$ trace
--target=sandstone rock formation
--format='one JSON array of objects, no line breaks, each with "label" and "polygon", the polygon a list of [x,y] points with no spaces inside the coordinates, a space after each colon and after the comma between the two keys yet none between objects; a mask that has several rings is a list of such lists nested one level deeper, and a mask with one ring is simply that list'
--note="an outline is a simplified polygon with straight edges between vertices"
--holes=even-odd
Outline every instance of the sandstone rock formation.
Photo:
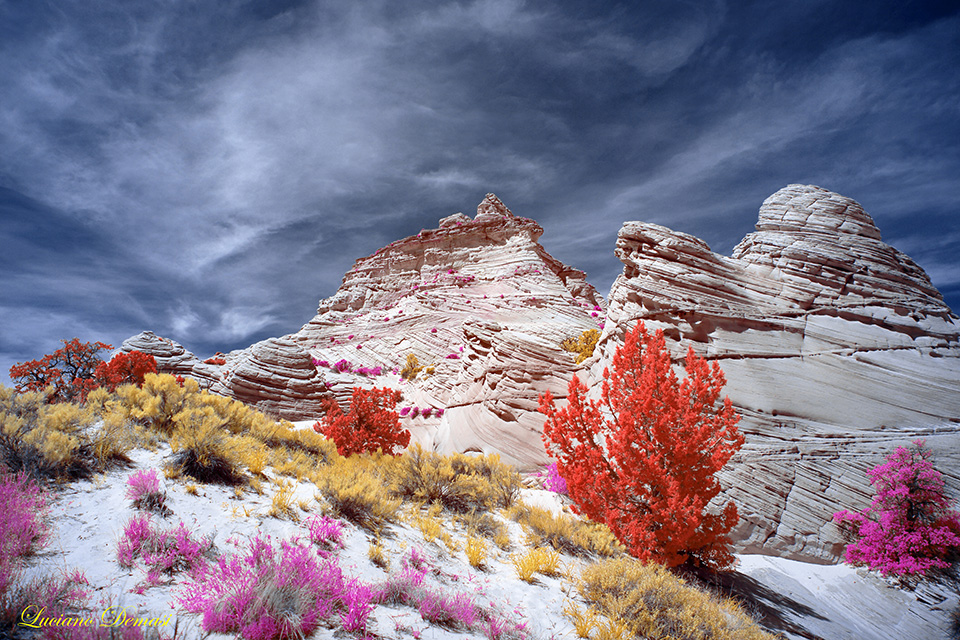
[{"label": "sandstone rock formation", "polygon": [[[397,387],[403,391],[404,425],[411,429],[415,440],[441,451],[499,452],[504,460],[527,467],[547,462],[540,438],[543,419],[537,411],[538,395],[547,390],[563,393],[575,367],[572,356],[559,348],[559,342],[600,325],[603,301],[580,271],[558,262],[537,241],[544,231],[535,221],[515,216],[494,194],[487,194],[473,219],[461,213],[443,218],[437,228],[394,242],[355,264],[334,296],[320,302],[317,315],[291,338],[311,351],[339,400],[345,403],[354,384]],[[426,368],[412,382],[398,376],[411,353]]]},{"label": "sandstone rock formation", "polygon": [[237,399],[277,418],[299,420],[319,418],[322,414],[320,403],[323,397],[329,395],[323,376],[312,363],[309,353],[291,340],[280,338],[267,339],[243,350],[224,355],[222,364],[214,364],[200,360],[180,344],[149,332],[143,332],[124,341],[121,349],[126,352],[137,350],[155,356],[159,372],[194,377],[202,387],[218,394]]},{"label": "sandstone rock formation", "polygon": [[[156,355],[161,370],[197,377],[204,386],[290,420],[318,418],[320,398],[329,393],[345,406],[354,385],[401,388],[403,421],[418,442],[437,450],[495,453],[526,469],[545,462],[537,397],[547,389],[561,399],[574,372],[595,387],[626,330],[640,320],[664,330],[678,363],[691,343],[699,354],[720,362],[728,381],[726,390],[741,414],[747,444],[721,475],[727,495],[739,504],[741,521],[734,533],[740,550],[824,562],[837,561],[844,544],[830,517],[836,510],[867,507],[873,493],[865,473],[896,446],[926,437],[954,495],[960,494],[960,323],[913,260],[884,243],[870,216],[855,201],[817,187],[791,184],[764,201],[757,226],[727,257],[714,254],[702,240],[650,223],[626,222],[618,235],[616,253],[625,266],[606,304],[580,272],[557,261],[537,242],[544,230],[534,221],[516,216],[492,193],[479,205],[475,218],[459,213],[441,219],[438,227],[398,241],[355,263],[334,295],[320,302],[316,316],[294,334],[225,355],[223,365],[204,363],[175,343],[145,332],[123,344]],[[558,346],[561,341],[598,326],[604,330],[595,356],[580,366]],[[413,380],[399,376],[411,353],[423,368]]]},{"label": "sandstone rock formation", "polygon": [[740,425],[748,444],[721,474],[727,495],[738,503],[742,520],[734,535],[742,549],[801,559],[836,560],[844,547],[840,533],[830,521],[835,510],[865,508],[874,494],[864,474],[895,447],[925,437],[956,496],[960,482],[960,324],[923,271],[906,255],[883,243],[872,219],[855,201],[815,186],[789,185],[764,201],[756,228],[726,257],[712,253],[703,241],[653,224],[627,221],[619,232],[616,252],[625,269],[610,291],[607,321],[592,368],[594,384],[626,331],[641,319],[652,329],[663,329],[678,360],[692,343],[698,354],[720,362],[728,381],[726,391],[743,417]]}]

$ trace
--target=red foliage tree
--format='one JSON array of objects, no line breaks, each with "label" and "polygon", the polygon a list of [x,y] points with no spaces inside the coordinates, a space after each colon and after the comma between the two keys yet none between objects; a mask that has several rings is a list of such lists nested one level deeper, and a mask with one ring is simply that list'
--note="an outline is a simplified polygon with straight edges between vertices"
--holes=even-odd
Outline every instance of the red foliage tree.
[{"label": "red foliage tree", "polygon": [[95,370],[94,375],[98,383],[109,391],[113,391],[120,385],[129,383],[141,386],[147,373],[157,373],[155,357],[135,350],[128,353],[118,353],[108,362],[101,362]]},{"label": "red foliage tree", "polygon": [[737,507],[729,501],[721,513],[707,513],[707,504],[721,491],[715,475],[745,442],[736,425],[739,419],[728,398],[719,399],[725,378],[718,364],[709,364],[689,349],[686,359],[686,379],[679,381],[672,368],[661,330],[650,336],[642,321],[628,334],[613,358],[613,373],[604,369],[601,402],[586,399],[586,388],[575,375],[568,387],[568,405],[558,409],[550,392],[540,398],[540,411],[547,416],[543,437],[547,450],[553,455],[578,512],[598,522],[604,522],[636,558],[676,566],[688,561],[722,569],[733,563],[727,534],[738,521]]},{"label": "red foliage tree", "polygon": [[394,410],[402,395],[399,391],[384,388],[367,390],[355,387],[352,392],[350,408],[346,415],[333,400],[327,401],[325,408],[327,412],[322,421],[315,423],[314,429],[335,442],[339,455],[346,456],[356,453],[371,452],[380,450],[393,456],[409,444],[411,435],[409,431],[401,428],[398,414]]},{"label": "red foliage tree", "polygon": [[88,392],[100,386],[95,377],[95,369],[103,362],[98,352],[111,349],[111,345],[100,342],[82,343],[77,339],[62,340],[64,347],[39,359],[16,364],[10,368],[10,378],[16,382],[16,392],[33,391],[42,391],[49,386],[53,386],[53,392],[49,398],[49,402],[57,402],[84,401]]}]

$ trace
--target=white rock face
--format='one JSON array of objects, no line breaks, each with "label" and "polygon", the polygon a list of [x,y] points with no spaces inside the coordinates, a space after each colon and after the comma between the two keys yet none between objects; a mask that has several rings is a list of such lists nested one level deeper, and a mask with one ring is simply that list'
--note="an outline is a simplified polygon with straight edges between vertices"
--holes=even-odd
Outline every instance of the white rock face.
[{"label": "white rock face", "polygon": [[726,495],[738,503],[742,520],[734,533],[742,551],[770,553],[796,559],[836,561],[845,544],[830,518],[835,511],[867,507],[874,493],[864,473],[897,446],[925,437],[955,496],[960,486],[960,324],[922,269],[907,256],[884,243],[870,216],[855,201],[815,186],[791,185],[770,196],[762,205],[757,226],[727,257],[712,253],[703,241],[650,223],[626,222],[619,233],[616,251],[625,268],[610,292],[608,317],[591,370],[595,385],[627,330],[643,319],[649,329],[663,329],[677,361],[691,344],[699,355],[720,362],[728,382],[725,390],[743,417],[740,426],[748,443],[721,474]]},{"label": "white rock face", "polygon": [[[479,206],[474,220],[460,213],[441,219],[439,227],[392,243],[369,257],[358,260],[334,296],[320,302],[317,315],[290,339],[310,350],[338,398],[345,405],[354,385],[400,388],[405,396],[401,406],[411,410],[402,421],[417,441],[440,451],[498,452],[504,460],[526,468],[547,462],[541,440],[543,417],[537,412],[538,395],[546,391],[563,394],[575,368],[572,355],[558,348],[561,341],[597,327],[601,320],[603,300],[586,281],[584,273],[556,261],[537,241],[544,231],[536,222],[516,216],[492,193]],[[412,353],[422,366],[434,366],[434,373],[421,372],[414,381],[402,380],[398,374]],[[336,363],[345,360],[353,371],[366,367],[368,375],[334,372]],[[380,376],[368,372],[378,367],[384,371]]]},{"label": "white rock face", "polygon": [[200,384],[201,388],[242,401],[277,418],[293,420],[313,419],[321,417],[320,403],[323,397],[330,395],[323,377],[313,364],[309,354],[298,344],[282,338],[268,339],[243,350],[222,355],[223,364],[214,364],[199,359],[177,342],[157,336],[152,332],[143,332],[124,341],[121,349],[126,352],[136,350],[154,356],[159,372],[194,377]]},{"label": "white rock face", "polygon": [[[544,230],[534,221],[515,216],[494,194],[487,195],[473,219],[461,213],[442,218],[437,228],[397,241],[356,262],[333,297],[320,301],[317,315],[294,334],[225,355],[224,365],[205,364],[177,344],[145,332],[123,344],[155,355],[162,370],[194,376],[215,391],[249,402],[269,413],[292,420],[317,418],[323,394],[331,394],[346,407],[353,386],[402,389],[403,422],[418,442],[436,450],[495,453],[526,470],[545,462],[538,396],[548,390],[561,399],[574,372],[598,390],[599,381],[625,331],[643,319],[651,329],[663,328],[677,363],[691,343],[699,354],[720,363],[728,380],[725,391],[739,410],[747,444],[721,474],[726,498],[737,502],[742,520],[734,533],[740,551],[835,563],[845,544],[830,518],[835,511],[868,507],[873,494],[865,473],[896,447],[925,437],[954,497],[960,496],[960,322],[912,259],[884,243],[870,216],[853,200],[817,187],[791,184],[764,201],[757,226],[727,257],[714,254],[703,240],[650,223],[624,222],[615,251],[625,267],[605,304],[581,272],[555,260],[537,242]],[[581,366],[558,343],[606,322],[596,355]],[[398,375],[410,353],[432,370],[409,382]]]}]

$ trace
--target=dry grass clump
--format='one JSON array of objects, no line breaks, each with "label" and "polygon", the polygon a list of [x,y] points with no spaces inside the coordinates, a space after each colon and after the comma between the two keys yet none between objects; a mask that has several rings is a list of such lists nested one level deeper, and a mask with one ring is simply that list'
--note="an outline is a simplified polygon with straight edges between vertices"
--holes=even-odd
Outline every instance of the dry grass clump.
[{"label": "dry grass clump", "polygon": [[456,513],[480,512],[499,507],[509,507],[514,501],[521,485],[521,477],[510,467],[500,462],[498,456],[469,456],[462,454],[442,456],[433,452],[424,451],[420,445],[414,445],[395,461],[391,467],[392,491],[397,495],[408,500],[440,504],[443,508]]},{"label": "dry grass clump", "polygon": [[577,519],[563,514],[555,515],[548,510],[520,503],[509,510],[508,515],[524,527],[529,543],[535,546],[546,544],[561,552],[582,557],[593,555],[611,557],[624,553],[625,549],[605,525]]},{"label": "dry grass clump", "polygon": [[456,519],[466,530],[469,534],[477,534],[486,538],[493,540],[504,537],[509,537],[506,525],[496,516],[491,513],[470,511],[466,513],[457,515]]},{"label": "dry grass clump", "polygon": [[654,563],[644,564],[632,557],[604,561],[585,567],[578,588],[584,599],[614,623],[621,625],[635,636],[655,640],[772,640],[772,636],[764,632],[738,607],[730,602],[721,603],[707,593],[690,586],[662,566]]},{"label": "dry grass clump", "polygon": [[536,547],[523,554],[514,555],[511,560],[520,579],[530,583],[534,582],[536,573],[551,576],[561,576],[560,563],[560,554],[553,549],[542,547]]},{"label": "dry grass clump", "polygon": [[317,474],[315,481],[320,494],[326,501],[335,515],[348,520],[371,531],[378,532],[387,522],[395,522],[401,501],[392,497],[386,487],[382,473],[386,457],[375,455],[354,455],[346,458],[338,457],[333,464],[322,468]]},{"label": "dry grass clump", "polygon": [[242,471],[236,438],[230,435],[224,427],[223,421],[211,407],[188,409],[177,414],[174,419],[175,429],[168,440],[174,455],[172,464],[180,469],[181,473],[191,476],[202,482],[232,485],[240,484],[246,482],[246,476]]},{"label": "dry grass clump", "polygon": [[18,394],[12,389],[0,385],[0,464],[14,471],[22,471],[37,479],[65,480],[88,476],[98,465],[91,436],[96,415],[92,410],[70,403],[47,404],[48,394],[44,392],[27,392]]},{"label": "dry grass clump", "polygon": [[600,332],[595,329],[585,330],[578,338],[570,338],[563,340],[560,344],[561,348],[576,355],[575,362],[579,364],[592,356],[600,336]]}]

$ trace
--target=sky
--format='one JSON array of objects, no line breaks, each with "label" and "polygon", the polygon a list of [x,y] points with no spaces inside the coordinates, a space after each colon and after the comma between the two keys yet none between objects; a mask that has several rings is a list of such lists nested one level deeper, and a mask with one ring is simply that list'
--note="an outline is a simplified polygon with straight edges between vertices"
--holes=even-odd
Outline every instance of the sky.
[{"label": "sky", "polygon": [[540,243],[555,257],[587,272],[589,281],[605,296],[622,266],[613,254],[617,232],[625,220],[649,221],[698,236],[725,255],[752,229],[763,199],[789,183],[813,183],[858,200],[873,217],[886,240],[924,267],[954,311],[960,311],[960,11],[955,2],[762,1],[526,2],[514,0],[447,2],[252,0],[230,2],[85,0],[0,1],[0,377],[7,385],[9,366],[51,352],[65,339],[98,340],[115,345],[144,329],[177,340],[202,358],[296,331],[314,315],[319,300],[332,295],[355,260],[460,210],[471,215],[487,192],[495,192],[515,214],[535,219],[546,229]]}]

